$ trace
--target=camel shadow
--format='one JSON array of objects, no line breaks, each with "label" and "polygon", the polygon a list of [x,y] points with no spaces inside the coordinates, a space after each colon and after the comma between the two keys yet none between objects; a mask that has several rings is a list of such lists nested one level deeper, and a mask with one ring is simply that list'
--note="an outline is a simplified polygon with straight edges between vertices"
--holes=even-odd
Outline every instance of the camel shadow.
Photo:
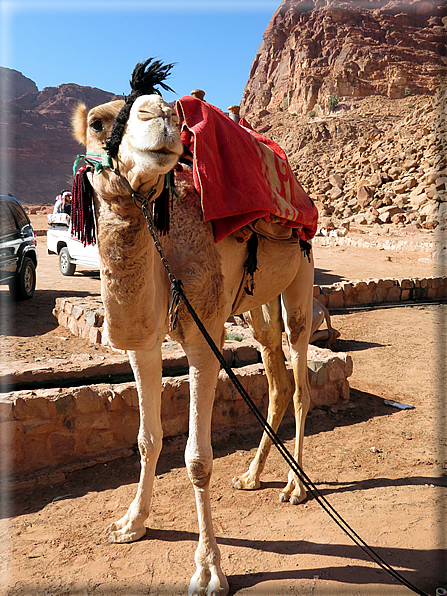
[{"label": "camel shadow", "polygon": [[335,274],[325,269],[315,268],[314,273],[314,285],[330,285],[337,282],[342,281],[346,281],[345,277]]},{"label": "camel shadow", "polygon": [[[321,406],[310,410],[306,418],[305,431],[305,436],[311,436],[331,431],[338,427],[350,426],[373,419],[398,414],[399,410],[392,408],[384,403],[384,399],[370,393],[351,388],[349,402],[332,407],[328,406]],[[241,450],[250,450],[258,446],[263,431],[259,424],[254,420],[253,424],[226,429],[213,429],[213,446],[215,459],[233,452]],[[278,435],[283,442],[294,440],[296,431],[293,413],[285,417],[278,431]]]},{"label": "camel shadow", "polygon": [[353,340],[345,340],[337,339],[335,349],[336,351],[345,352],[350,352],[361,351],[370,349],[378,347],[388,347],[390,344],[383,344],[375,342],[368,342]]},{"label": "camel shadow", "polygon": [[[314,483],[319,493],[324,497],[335,494],[363,492],[376,489],[403,487],[413,486],[413,487],[430,485],[436,487],[447,488],[447,479],[440,477],[431,478],[421,477],[405,477],[403,478],[381,478],[367,479],[358,481],[332,482]],[[259,490],[275,489],[282,490],[286,484],[285,482],[261,482],[261,486]],[[316,500],[309,493],[306,502]]]},{"label": "camel shadow", "polygon": [[[315,580],[328,580],[357,586],[364,585],[372,585],[385,586],[396,585],[396,581],[388,574],[377,566],[371,567],[365,566],[361,563],[371,561],[370,557],[360,548],[354,544],[332,544],[302,540],[253,540],[222,536],[216,538],[220,547],[242,548],[285,556],[312,555],[324,558],[330,557],[358,561],[358,564],[342,566],[326,566],[277,571],[269,571],[227,576],[230,586],[229,596],[234,596],[241,590],[257,586],[256,595],[271,595],[271,587],[261,586],[267,582],[276,581],[293,581],[306,579]],[[407,580],[430,593],[434,593],[435,589],[447,581],[446,568],[447,551],[440,549],[423,550],[387,547],[373,548],[382,560],[392,566],[406,568],[401,574]],[[198,542],[198,533],[174,530],[148,529],[142,540],[147,541],[172,542],[189,541]]]}]

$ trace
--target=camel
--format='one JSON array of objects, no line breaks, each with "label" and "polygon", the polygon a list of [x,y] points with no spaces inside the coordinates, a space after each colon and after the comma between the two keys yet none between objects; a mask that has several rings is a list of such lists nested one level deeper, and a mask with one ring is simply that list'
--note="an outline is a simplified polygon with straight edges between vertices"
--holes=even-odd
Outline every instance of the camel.
[{"label": "camel", "polygon": [[[152,93],[139,95],[131,101],[115,100],[88,110],[80,104],[73,114],[73,133],[78,142],[85,145],[87,153],[111,156],[111,166],[87,174],[93,190],[97,243],[100,260],[101,291],[105,309],[105,333],[111,346],[128,352],[139,395],[140,421],[138,444],[141,460],[141,473],[136,495],[125,515],[107,528],[110,543],[126,543],[138,540],[146,534],[145,521],[149,514],[156,463],[162,447],[161,405],[162,379],[161,344],[169,330],[170,286],[168,276],[150,236],[145,218],[133,199],[132,193],[156,198],[163,189],[165,174],[174,169],[176,197],[172,201],[169,233],[159,239],[174,276],[182,281],[185,294],[216,344],[222,349],[224,341],[224,324],[231,315],[243,313],[261,347],[262,357],[269,386],[268,423],[276,431],[289,403],[293,399],[296,422],[295,458],[302,465],[304,426],[310,400],[310,391],[307,367],[307,350],[312,327],[313,269],[312,253],[305,254],[298,243],[288,244],[259,237],[254,295],[245,294],[233,313],[233,306],[244,272],[248,247],[230,235],[216,244],[211,223],[203,221],[200,198],[193,185],[191,169],[179,161],[183,152],[176,111],[154,89]],[[212,471],[211,418],[219,364],[184,306],[180,301],[177,327],[169,332],[171,337],[182,345],[189,361],[190,393],[189,433],[185,453],[187,471],[194,489],[198,514],[199,540],[195,555],[196,570],[190,582],[188,595],[226,596],[230,587],[220,565],[220,553],[213,530],[210,500],[210,482]],[[248,470],[232,479],[236,489],[257,489],[272,442],[264,432],[256,455]],[[280,495],[280,501],[298,504],[306,499],[306,490],[294,472],[290,470],[287,483]],[[283,324],[289,342],[295,387],[287,375],[282,348]],[[110,147],[117,121],[121,127],[121,140],[112,152]],[[123,110],[128,118],[123,125]]]},{"label": "camel", "polygon": [[[310,339],[308,343],[325,342],[325,347],[332,350],[335,346],[337,340],[340,336],[340,332],[332,327],[330,314],[327,308],[315,298],[313,300],[313,319]],[[326,323],[326,329],[319,329],[324,320]]]}]

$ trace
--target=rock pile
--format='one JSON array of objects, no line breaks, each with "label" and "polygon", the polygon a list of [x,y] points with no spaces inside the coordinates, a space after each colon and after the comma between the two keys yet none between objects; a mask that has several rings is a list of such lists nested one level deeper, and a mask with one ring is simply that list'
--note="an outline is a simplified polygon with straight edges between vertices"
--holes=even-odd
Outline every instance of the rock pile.
[{"label": "rock pile", "polygon": [[363,229],[358,226],[367,226],[380,232],[405,228],[406,232],[445,230],[447,213],[447,137],[446,133],[447,101],[447,87],[439,88],[435,96],[417,96],[393,100],[379,96],[373,96],[351,102],[344,97],[336,110],[309,118],[279,112],[252,119],[251,124],[285,149],[296,176],[319,208],[321,233],[335,228],[340,235],[350,228]]},{"label": "rock pile", "polygon": [[275,140],[286,152],[297,177],[318,206],[320,214],[320,230],[324,234],[335,228],[339,235],[354,227],[369,226],[380,233],[403,228],[408,232],[445,230],[447,217],[446,122],[447,88],[446,73],[447,6],[441,1],[372,0],[368,2],[335,0],[283,0],[267,28],[252,67],[242,100],[241,112],[259,132]]},{"label": "rock pile", "polygon": [[410,225],[417,228],[446,230],[447,220],[447,125],[447,89],[440,91],[423,106],[411,112],[386,134],[349,143],[345,148],[338,163],[321,169],[322,177],[307,176],[308,191],[320,207],[320,228],[330,228],[336,227],[349,228],[351,223],[373,225],[380,228],[385,224],[394,224],[399,228]]}]

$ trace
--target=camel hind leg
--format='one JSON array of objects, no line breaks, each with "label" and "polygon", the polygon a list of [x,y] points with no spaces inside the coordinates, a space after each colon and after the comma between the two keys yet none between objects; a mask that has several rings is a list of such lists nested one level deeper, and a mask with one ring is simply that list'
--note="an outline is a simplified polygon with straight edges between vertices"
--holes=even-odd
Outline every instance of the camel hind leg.
[{"label": "camel hind leg", "polygon": [[[305,419],[310,405],[310,388],[307,364],[307,352],[312,328],[313,298],[313,279],[314,273],[312,256],[308,259],[304,254],[298,274],[292,283],[282,294],[282,300],[284,313],[283,317],[290,349],[295,385],[295,389],[293,397],[294,405],[296,430],[295,439],[295,459],[301,468],[302,464]],[[294,472],[290,469],[287,485],[281,494],[280,499],[284,502],[288,501],[294,505],[306,500],[306,491],[302,483]]]},{"label": "camel hind leg", "polygon": [[[261,344],[261,352],[269,387],[269,401],[267,421],[276,433],[292,396],[292,385],[285,365],[282,344],[282,325],[280,297],[244,315],[253,330],[255,339]],[[232,482],[235,489],[252,490],[260,487],[260,476],[264,468],[272,443],[268,435],[264,432],[255,457],[246,473],[240,476],[236,476]]]}]

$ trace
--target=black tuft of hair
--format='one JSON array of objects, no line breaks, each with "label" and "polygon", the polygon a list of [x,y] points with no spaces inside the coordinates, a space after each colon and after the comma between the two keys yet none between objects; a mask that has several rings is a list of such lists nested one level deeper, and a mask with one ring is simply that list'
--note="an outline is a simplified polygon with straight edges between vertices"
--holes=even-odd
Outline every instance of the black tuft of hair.
[{"label": "black tuft of hair", "polygon": [[154,58],[149,58],[143,63],[137,63],[133,71],[130,83],[132,91],[125,99],[125,104],[116,117],[110,136],[105,145],[106,150],[111,158],[116,158],[130,112],[132,105],[139,96],[144,95],[156,94],[161,95],[160,91],[155,86],[160,86],[167,91],[174,91],[164,81],[169,75],[175,64],[164,64],[158,60],[154,60]]},{"label": "black tuft of hair", "polygon": [[130,103],[126,103],[120,111],[115,119],[109,139],[105,142],[105,148],[111,158],[116,158],[118,154],[119,147],[124,133],[125,126],[129,117],[131,108],[134,102]]},{"label": "black tuft of hair", "polygon": [[153,58],[150,58],[143,63],[139,63],[135,66],[130,83],[132,91],[140,94],[161,94],[159,90],[154,87],[157,85],[161,86],[164,90],[173,92],[173,89],[163,82],[170,74],[171,71],[175,64],[164,64],[158,60],[154,60]]}]

